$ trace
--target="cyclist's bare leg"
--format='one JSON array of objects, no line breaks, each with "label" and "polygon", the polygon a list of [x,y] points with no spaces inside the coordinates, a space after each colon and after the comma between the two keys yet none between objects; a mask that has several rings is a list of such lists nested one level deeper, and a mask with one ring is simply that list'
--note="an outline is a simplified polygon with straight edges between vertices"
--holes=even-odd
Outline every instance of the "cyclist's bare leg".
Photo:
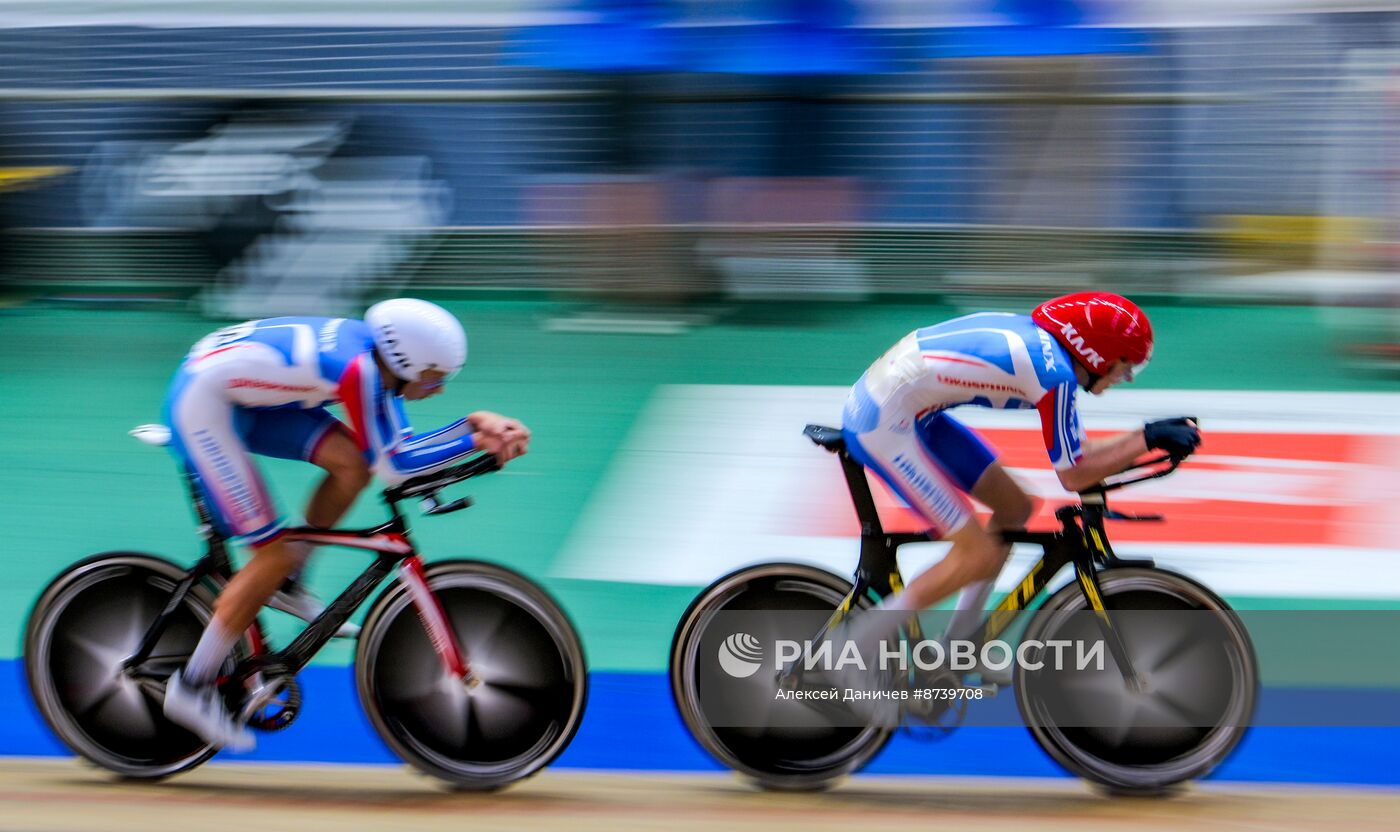
[{"label": "cyclist's bare leg", "polygon": [[345,427],[337,424],[320,443],[310,461],[327,472],[326,476],[313,492],[305,510],[306,524],[318,528],[328,528],[335,525],[344,515],[371,480],[371,473],[358,446]]},{"label": "cyclist's bare leg", "polygon": [[[981,612],[996,577],[1002,569],[1010,549],[996,534],[1003,529],[1023,527],[1034,510],[1034,503],[1000,463],[993,462],[979,478],[973,489],[973,496],[993,510],[986,528],[974,517],[943,538],[953,544],[947,555],[913,580],[903,591],[884,599],[876,609],[893,612],[916,613],[965,588],[948,630],[948,637],[961,637],[981,619]],[[866,616],[863,622],[853,622],[848,635],[866,650],[898,629],[898,623],[895,616]]]},{"label": "cyclist's bare leg", "polygon": [[900,603],[891,607],[908,611],[924,610],[972,582],[995,578],[1001,567],[1004,556],[1004,546],[973,516],[963,526],[943,537],[953,545],[944,557],[911,581],[900,595]]},{"label": "cyclist's bare leg", "polygon": [[999,463],[992,463],[975,484],[972,495],[992,509],[992,517],[985,528],[974,518],[944,538],[954,544],[947,555],[911,582],[905,592],[907,599],[903,607],[911,610],[921,610],[931,606],[958,590],[975,582],[993,580],[1000,571],[1011,548],[996,536],[1002,529],[1022,527],[1029,518],[1034,508],[1031,499]]},{"label": "cyclist's bare leg", "polygon": [[249,750],[256,744],[248,729],[235,723],[213,683],[224,661],[269,597],[303,559],[302,549],[280,538],[275,538],[257,547],[250,562],[235,573],[216,600],[214,614],[184,668],[172,675],[167,685],[163,708],[166,717],[219,746],[228,746],[238,750]]},{"label": "cyclist's bare leg", "polygon": [[[994,462],[983,473],[975,485],[972,493],[975,498],[993,510],[986,527],[988,532],[994,534],[1009,529],[1023,528],[1035,511],[1035,502],[999,463]],[[947,633],[949,638],[965,638],[979,622],[994,584],[994,577],[972,582],[960,591]],[[1001,559],[1003,566],[1010,551],[1010,545],[1003,545]]]},{"label": "cyclist's bare leg", "polygon": [[1004,530],[1024,528],[1035,510],[1036,502],[1005,469],[999,462],[992,462],[973,486],[972,496],[993,510],[987,526],[988,530],[999,532]]},{"label": "cyclist's bare leg", "polygon": [[[305,515],[307,525],[314,528],[329,528],[337,524],[371,480],[372,474],[357,444],[343,425],[338,423],[333,425],[317,444],[310,461],[325,471],[326,475],[313,492],[306,506]],[[301,556],[301,563],[289,574],[289,579],[269,602],[274,607],[308,621],[317,617],[324,608],[324,604],[310,592],[303,582],[303,569],[314,547],[311,543],[303,541],[291,544]],[[356,637],[359,627],[348,622],[337,631],[337,637]]]},{"label": "cyclist's bare leg", "polygon": [[[311,549],[308,544],[276,538],[255,547],[251,560],[234,574],[215,602],[214,614],[185,667],[171,678],[164,703],[165,715],[214,743],[242,749],[252,748],[253,740],[246,728],[235,725],[212,685],[225,659],[260,611],[289,577],[301,570]],[[322,528],[331,527],[342,517],[369,481],[369,472],[355,444],[343,426],[335,426],[322,440],[311,461],[328,472],[307,505],[307,524]]]},{"label": "cyclist's bare leg", "polygon": [[[192,660],[189,679],[196,684],[209,681],[240,636],[252,623],[261,609],[288,578],[304,566],[309,549],[299,543],[278,538],[256,547],[249,562],[235,573],[217,599],[207,649],[203,638]],[[320,528],[328,528],[340,519],[369,481],[369,472],[355,443],[343,427],[336,427],[322,440],[311,461],[329,473],[313,494],[306,512],[308,524]]]},{"label": "cyclist's bare leg", "polygon": [[213,620],[227,633],[240,634],[250,626],[263,606],[288,577],[304,563],[305,554],[302,548],[291,542],[278,538],[257,547],[248,563],[236,571],[216,600]]},{"label": "cyclist's bare leg", "polygon": [[[887,597],[868,613],[853,616],[844,629],[844,637],[854,643],[863,655],[873,655],[878,644],[894,635],[908,615],[915,614],[965,586],[980,581],[991,581],[999,571],[1005,555],[1005,548],[996,537],[983,528],[976,517],[970,516],[963,525],[943,538],[952,542],[952,547],[943,558],[921,574],[902,591]],[[904,615],[890,615],[885,613],[900,613]]]}]

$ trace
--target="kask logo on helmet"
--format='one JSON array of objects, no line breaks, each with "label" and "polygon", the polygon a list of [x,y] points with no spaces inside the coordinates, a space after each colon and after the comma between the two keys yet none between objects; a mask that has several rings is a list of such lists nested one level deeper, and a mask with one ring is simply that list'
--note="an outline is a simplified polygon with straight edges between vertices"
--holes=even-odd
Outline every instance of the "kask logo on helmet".
[{"label": "kask logo on helmet", "polygon": [[398,341],[391,326],[385,325],[380,328],[381,343],[384,347],[383,351],[394,364],[399,373],[407,371],[410,366],[409,358],[405,353],[398,349]]},{"label": "kask logo on helmet", "polygon": [[410,298],[400,298],[377,303],[365,312],[365,321],[373,329],[376,348],[398,378],[407,381],[416,381],[426,370],[439,370],[449,377],[455,374],[465,362],[467,349],[466,336],[459,322],[448,311],[428,302]]},{"label": "kask logo on helmet", "polygon": [[1105,363],[1105,359],[1095,350],[1086,346],[1084,339],[1073,325],[1069,323],[1063,323],[1061,330],[1069,344],[1074,347],[1079,354],[1096,369],[1100,367]]},{"label": "kask logo on helmet", "polygon": [[1144,312],[1127,298],[1107,292],[1080,292],[1052,299],[1041,304],[1032,311],[1033,320],[1062,344],[1076,362],[1097,375],[1107,373],[1111,365],[1123,360],[1140,367],[1150,357],[1153,344],[1152,326]]}]

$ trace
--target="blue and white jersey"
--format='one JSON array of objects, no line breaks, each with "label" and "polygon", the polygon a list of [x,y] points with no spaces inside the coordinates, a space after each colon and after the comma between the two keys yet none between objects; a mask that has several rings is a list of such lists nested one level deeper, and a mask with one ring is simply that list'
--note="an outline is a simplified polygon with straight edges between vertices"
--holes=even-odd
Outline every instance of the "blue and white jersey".
[{"label": "blue and white jersey", "polygon": [[453,463],[473,450],[471,425],[464,419],[428,434],[416,435],[408,423],[402,398],[385,387],[373,355],[373,338],[368,326],[359,320],[341,318],[281,317],[242,323],[213,332],[194,345],[182,365],[182,397],[198,390],[199,395],[215,396],[237,407],[257,410],[296,407],[310,409],[337,403],[344,405],[355,438],[375,473],[390,485]]},{"label": "blue and white jersey", "polygon": [[860,434],[879,428],[908,431],[908,422],[930,413],[964,405],[1006,409],[1038,409],[1047,450],[1056,470],[1071,467],[1082,458],[1084,435],[1076,409],[1077,378],[1068,351],[1027,315],[1004,313],[978,313],[919,329],[902,338],[868,369],[855,386],[845,416],[846,427]]}]

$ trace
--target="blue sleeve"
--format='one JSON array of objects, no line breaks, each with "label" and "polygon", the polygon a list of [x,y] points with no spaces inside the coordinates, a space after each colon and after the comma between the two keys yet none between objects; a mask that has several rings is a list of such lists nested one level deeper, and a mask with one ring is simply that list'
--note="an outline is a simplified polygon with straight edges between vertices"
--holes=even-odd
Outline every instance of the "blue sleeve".
[{"label": "blue sleeve", "polygon": [[387,454],[388,461],[397,475],[407,478],[431,472],[455,464],[476,450],[472,437],[473,431],[467,420],[463,419],[450,425],[422,436],[413,436],[411,429],[407,430],[406,438]]},{"label": "blue sleeve", "polygon": [[391,394],[380,382],[378,370],[366,355],[354,361],[341,380],[341,400],[349,413],[351,423],[367,462],[379,477],[389,485],[395,485],[413,477],[431,473],[457,463],[475,451],[471,425],[464,419],[422,436],[414,436],[408,423],[402,398]]},{"label": "blue sleeve", "polygon": [[1075,382],[1069,381],[1054,385],[1036,404],[1041,419],[1043,436],[1053,469],[1060,470],[1072,467],[1082,459],[1085,437],[1077,411],[1077,388]]}]

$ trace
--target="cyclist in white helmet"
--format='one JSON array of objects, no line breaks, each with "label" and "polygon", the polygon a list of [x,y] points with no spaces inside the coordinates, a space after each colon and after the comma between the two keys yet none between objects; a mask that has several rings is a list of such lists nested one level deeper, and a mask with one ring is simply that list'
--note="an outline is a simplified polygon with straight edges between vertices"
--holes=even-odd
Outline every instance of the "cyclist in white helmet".
[{"label": "cyclist in white helmet", "polygon": [[[287,522],[270,498],[251,456],[255,454],[311,462],[327,472],[304,509],[307,526],[333,527],[375,475],[390,485],[450,466],[479,451],[493,454],[504,464],[526,452],[531,434],[520,421],[480,410],[444,428],[419,434],[408,425],[403,403],[436,396],[465,363],[468,343],[461,324],[446,310],[420,299],[393,299],[371,306],[363,319],[285,317],[246,322],[210,333],[190,350],[173,379],[164,407],[175,455],[196,474],[219,530],[249,546],[254,555],[221,592],[211,621],[185,667],[170,678],[164,705],[166,716],[215,745],[246,751],[254,745],[251,733],[232,720],[213,684],[223,663],[265,603],[310,621],[323,606],[294,580],[310,554],[311,544],[280,539]],[[339,403],[347,421],[337,419],[326,407]]]}]

